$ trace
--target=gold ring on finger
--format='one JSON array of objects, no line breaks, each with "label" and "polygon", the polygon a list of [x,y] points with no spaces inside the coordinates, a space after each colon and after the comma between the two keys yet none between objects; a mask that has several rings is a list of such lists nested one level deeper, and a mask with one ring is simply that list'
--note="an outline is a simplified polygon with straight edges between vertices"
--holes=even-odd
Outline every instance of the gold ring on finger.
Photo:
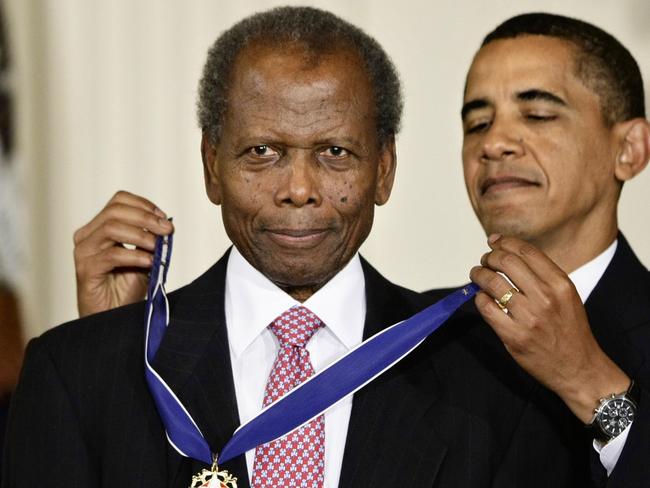
[{"label": "gold ring on finger", "polygon": [[516,288],[510,288],[497,301],[497,305],[503,310],[507,308],[509,302],[512,298],[518,291]]}]

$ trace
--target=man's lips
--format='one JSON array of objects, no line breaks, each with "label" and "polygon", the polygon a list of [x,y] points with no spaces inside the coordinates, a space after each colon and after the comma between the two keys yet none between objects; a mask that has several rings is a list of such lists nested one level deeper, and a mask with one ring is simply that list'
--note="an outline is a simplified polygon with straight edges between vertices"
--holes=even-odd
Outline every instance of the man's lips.
[{"label": "man's lips", "polygon": [[481,195],[494,194],[503,191],[534,186],[541,186],[537,182],[523,178],[514,176],[503,176],[499,177],[488,178],[481,184]]},{"label": "man's lips", "polygon": [[269,237],[278,244],[284,247],[311,247],[317,245],[325,238],[329,231],[329,228],[309,228],[307,229],[279,228],[264,229]]}]

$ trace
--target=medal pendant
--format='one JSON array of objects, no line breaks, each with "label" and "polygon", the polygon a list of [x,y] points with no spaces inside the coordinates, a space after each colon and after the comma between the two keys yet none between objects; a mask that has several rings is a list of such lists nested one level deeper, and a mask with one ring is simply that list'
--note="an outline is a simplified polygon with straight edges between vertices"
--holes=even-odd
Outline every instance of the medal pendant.
[{"label": "medal pendant", "polygon": [[210,470],[204,469],[199,473],[193,476],[191,484],[189,488],[237,488],[237,478],[232,476],[227,470],[219,470],[216,459]]}]

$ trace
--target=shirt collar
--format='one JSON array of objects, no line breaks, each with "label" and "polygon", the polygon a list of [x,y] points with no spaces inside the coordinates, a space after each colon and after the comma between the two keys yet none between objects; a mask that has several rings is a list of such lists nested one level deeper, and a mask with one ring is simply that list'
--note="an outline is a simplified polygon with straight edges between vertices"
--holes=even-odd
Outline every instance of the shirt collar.
[{"label": "shirt collar", "polygon": [[[278,287],[248,262],[234,246],[229,255],[226,276],[225,302],[226,322],[230,346],[236,358],[262,333],[271,322],[288,309],[300,303]],[[366,309],[365,294],[365,281],[358,252],[340,272],[302,304],[319,317],[334,336],[348,349],[355,346],[362,334],[354,328],[363,327]]]},{"label": "shirt collar", "polygon": [[569,274],[569,277],[575,286],[583,303],[585,303],[591,293],[604,273],[613,258],[619,241],[615,240],[606,250],[596,257]]}]

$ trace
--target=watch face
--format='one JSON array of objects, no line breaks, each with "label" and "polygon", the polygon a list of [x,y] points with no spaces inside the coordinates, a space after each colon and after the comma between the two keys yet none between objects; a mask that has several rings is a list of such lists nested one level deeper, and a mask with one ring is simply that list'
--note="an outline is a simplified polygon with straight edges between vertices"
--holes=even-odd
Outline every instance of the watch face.
[{"label": "watch face", "polygon": [[625,398],[616,398],[607,402],[603,407],[598,418],[598,422],[604,432],[610,436],[615,437],[625,430],[634,419],[635,408],[632,402]]}]

